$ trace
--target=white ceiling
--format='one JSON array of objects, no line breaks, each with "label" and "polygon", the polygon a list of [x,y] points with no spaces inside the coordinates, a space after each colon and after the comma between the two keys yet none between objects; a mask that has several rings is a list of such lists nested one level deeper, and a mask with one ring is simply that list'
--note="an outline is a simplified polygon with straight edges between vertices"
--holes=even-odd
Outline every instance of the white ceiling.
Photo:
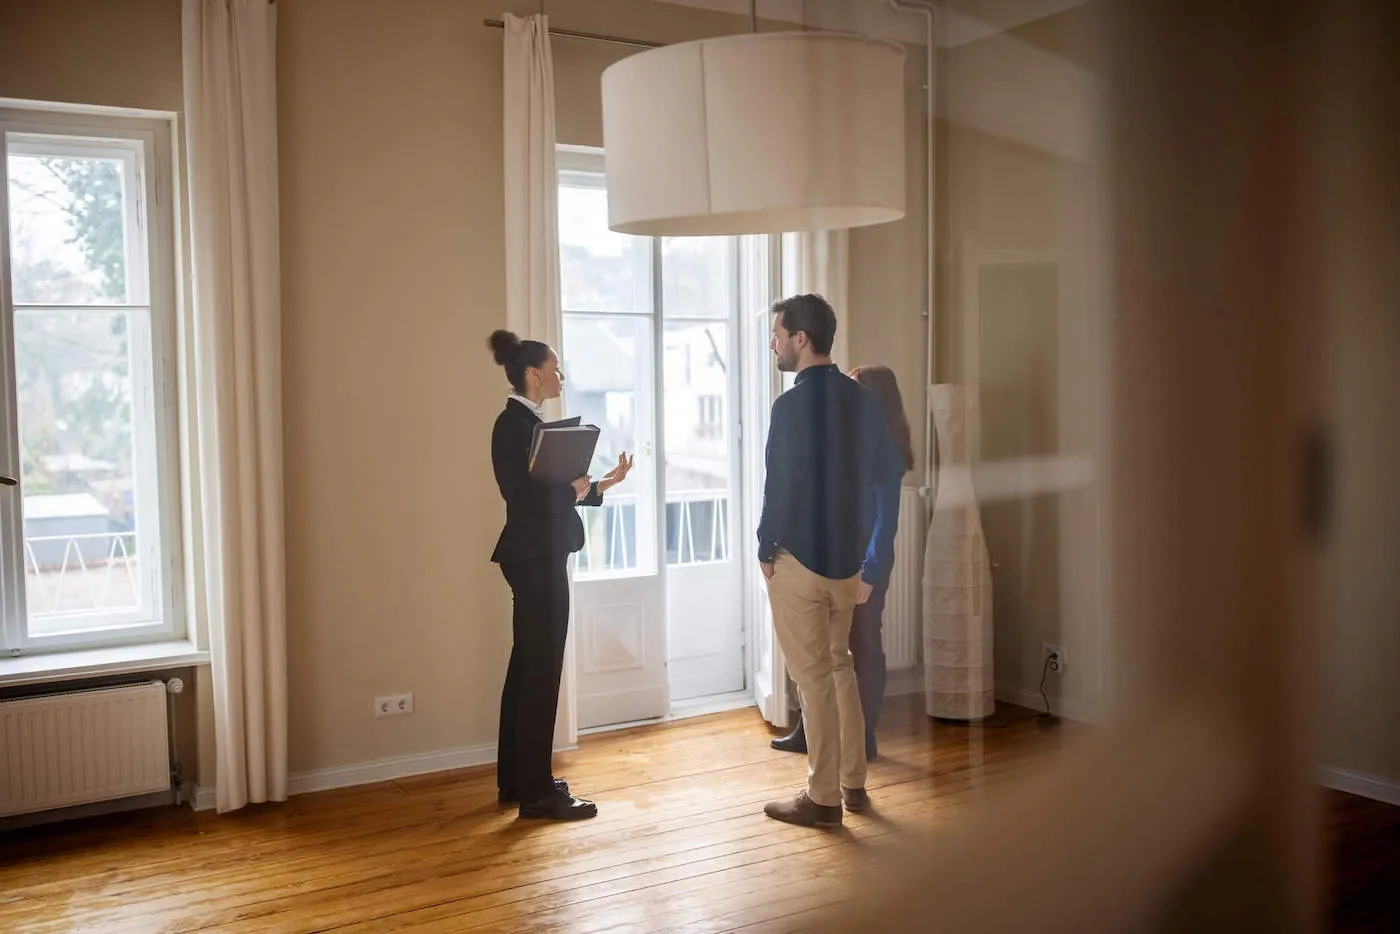
[{"label": "white ceiling", "polygon": [[[1078,163],[1088,162],[1097,105],[1097,85],[1093,75],[1075,62],[1037,47],[1006,30],[1082,5],[1086,0],[941,0],[937,40],[944,48],[984,39],[977,54],[960,59],[956,80],[948,82],[943,114],[949,121]],[[811,27],[846,31],[913,44],[924,42],[924,20],[920,16],[897,13],[883,0],[759,0],[759,14],[771,30],[775,19]],[[729,13],[748,14],[748,0],[657,0]]]},{"label": "white ceiling", "polygon": [[[921,17],[897,13],[883,0],[757,0],[757,11],[760,18],[819,28],[857,32],[875,37],[920,44],[924,41],[924,27]],[[950,47],[983,38],[1082,4],[1086,0],[949,0],[941,5],[940,45]],[[750,13],[750,0],[656,0],[663,2],[746,16]]]},{"label": "white ceiling", "polygon": [[[801,21],[803,0],[757,0],[758,14],[762,18],[797,22]],[[658,1],[740,15],[750,15],[750,0],[658,0]]]}]

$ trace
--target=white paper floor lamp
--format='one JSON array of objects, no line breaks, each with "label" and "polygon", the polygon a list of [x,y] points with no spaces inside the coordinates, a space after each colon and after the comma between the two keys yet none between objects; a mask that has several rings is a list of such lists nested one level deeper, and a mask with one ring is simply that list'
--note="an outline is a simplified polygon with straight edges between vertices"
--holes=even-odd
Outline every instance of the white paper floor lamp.
[{"label": "white paper floor lamp", "polygon": [[933,717],[963,720],[976,720],[995,713],[994,687],[992,588],[989,560],[971,470],[979,406],[977,386],[940,384],[930,387],[929,402],[934,418],[940,462],[934,512],[927,538],[923,584],[925,688],[926,712]]}]

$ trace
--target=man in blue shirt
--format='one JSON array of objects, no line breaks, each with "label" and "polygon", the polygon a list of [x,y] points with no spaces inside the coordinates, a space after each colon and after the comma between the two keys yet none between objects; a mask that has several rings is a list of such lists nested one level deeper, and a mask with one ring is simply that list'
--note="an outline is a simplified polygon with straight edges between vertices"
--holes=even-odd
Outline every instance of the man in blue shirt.
[{"label": "man in blue shirt", "polygon": [[767,446],[764,503],[758,530],[758,555],[767,584],[776,634],[801,700],[807,736],[809,770],[808,787],[791,801],[770,803],[764,812],[775,819],[807,826],[833,826],[842,823],[842,805],[854,812],[867,807],[865,733],[860,698],[848,644],[853,611],[862,594],[861,572],[872,537],[874,489],[897,454],[876,396],[840,372],[830,359],[837,321],[829,302],[817,295],[800,295],[775,303],[771,346],[780,371],[797,373],[795,385],[774,402]]}]

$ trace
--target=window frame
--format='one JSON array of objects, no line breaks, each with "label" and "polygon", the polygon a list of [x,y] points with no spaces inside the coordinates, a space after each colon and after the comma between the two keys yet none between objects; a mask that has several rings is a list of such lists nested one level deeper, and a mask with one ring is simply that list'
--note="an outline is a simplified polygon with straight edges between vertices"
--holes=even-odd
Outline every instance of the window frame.
[{"label": "window frame", "polygon": [[[645,265],[639,264],[639,271],[644,269],[645,292],[631,309],[572,308],[565,302],[562,263],[560,269],[559,297],[561,356],[568,358],[567,324],[571,320],[581,323],[616,321],[642,322],[649,347],[653,396],[664,372],[660,352],[660,332],[657,309],[660,288],[656,238],[645,237]],[[636,537],[631,544],[635,562],[630,566],[595,568],[585,564],[592,556],[590,516],[580,506],[580,513],[585,525],[586,546],[574,558],[575,578],[580,584],[649,577],[663,572],[664,556],[660,548],[664,534],[664,504],[660,500],[661,477],[657,474],[652,491],[653,528],[649,535]],[[556,147],[555,197],[565,187],[607,192],[603,151],[591,147],[560,145]],[[642,510],[647,508],[646,493],[640,490],[635,501],[631,503],[640,527]],[[608,509],[626,508],[615,493]],[[653,450],[659,451],[664,441],[658,436],[653,438]],[[564,395],[567,400],[570,390],[566,381]],[[567,376],[568,364],[566,358],[562,364]]]},{"label": "window frame", "polygon": [[[133,460],[136,488],[148,494],[137,502],[138,524],[155,532],[156,543],[137,542],[141,561],[157,548],[148,588],[143,568],[141,586],[150,596],[149,612],[134,620],[115,625],[95,618],[93,628],[50,635],[32,635],[28,618],[22,486],[0,497],[0,654],[12,656],[67,652],[184,639],[188,631],[183,595],[181,495],[177,385],[179,282],[175,197],[176,126],[173,115],[144,114],[132,116],[67,107],[50,108],[0,101],[0,166],[4,167],[0,196],[0,468],[18,477],[19,468],[15,314],[28,308],[119,309],[147,310],[148,330],[140,325],[142,315],[130,315],[129,346],[149,348],[132,354],[131,399],[134,439]],[[107,159],[115,153],[133,153],[137,183],[127,208],[139,229],[129,234],[127,302],[72,306],[25,303],[17,308],[12,290],[9,160],[13,136],[52,138],[56,148]],[[16,151],[43,149],[31,140],[20,139]],[[133,265],[144,259],[143,268],[133,281]],[[154,492],[156,505],[141,505]]]},{"label": "window frame", "polygon": [[[741,254],[743,237],[719,237],[725,242],[729,312],[724,317],[667,313],[664,295],[664,237],[644,237],[651,263],[647,306],[627,310],[571,309],[564,301],[561,269],[560,306],[561,321],[643,319],[651,324],[654,359],[654,391],[661,397],[665,376],[665,337],[669,326],[723,326],[726,335],[725,348],[733,365],[726,392],[734,400],[733,427],[727,442],[732,472],[723,491],[726,529],[723,557],[700,562],[668,560],[669,549],[662,546],[658,561],[671,567],[732,562],[741,551],[735,517],[744,485],[741,453],[744,433],[740,396],[742,385],[740,291],[742,287]],[[560,144],[556,149],[556,190],[568,187],[607,191],[604,153],[601,149]],[[658,454],[656,535],[663,546],[669,541],[669,508],[677,502],[686,509],[685,500],[673,502],[665,498],[665,426],[659,427],[655,441]],[[615,580],[654,573],[643,568],[639,566],[596,571],[582,568],[576,572],[579,582]],[[730,412],[719,395],[719,422],[717,426],[722,437]],[[764,235],[770,245],[779,239]]]}]

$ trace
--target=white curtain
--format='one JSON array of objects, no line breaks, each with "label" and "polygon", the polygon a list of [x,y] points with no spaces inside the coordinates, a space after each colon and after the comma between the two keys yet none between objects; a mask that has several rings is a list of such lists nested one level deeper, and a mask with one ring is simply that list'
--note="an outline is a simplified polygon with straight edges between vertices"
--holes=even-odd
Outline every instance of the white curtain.
[{"label": "white curtain", "polygon": [[797,233],[785,235],[783,245],[784,253],[790,255],[796,282],[793,292],[821,294],[833,306],[838,318],[838,326],[832,353],[833,360],[843,371],[859,364],[850,359],[848,338],[853,324],[853,313],[849,301],[849,230],[835,230]]},{"label": "white curtain", "polygon": [[561,339],[554,84],[547,16],[537,15],[522,18],[507,14],[504,18],[504,165],[506,294],[507,326],[522,337],[537,340],[558,348]]},{"label": "white curtain", "polygon": [[[507,326],[521,337],[545,342],[562,354],[562,322],[560,301],[554,79],[547,17],[543,13],[522,18],[507,14],[504,18],[504,163],[506,306]],[[560,695],[560,705],[555,737],[557,747],[573,746],[577,741],[573,638],[571,625]],[[558,401],[547,404],[547,417],[559,417],[561,412]]]},{"label": "white curtain", "polygon": [[212,663],[217,759],[217,808],[221,813],[253,803],[287,798],[287,714],[281,400],[279,230],[275,79],[275,5],[263,0],[183,0],[183,57],[192,244],[193,303],[181,333],[189,595],[192,614],[207,622]]}]

